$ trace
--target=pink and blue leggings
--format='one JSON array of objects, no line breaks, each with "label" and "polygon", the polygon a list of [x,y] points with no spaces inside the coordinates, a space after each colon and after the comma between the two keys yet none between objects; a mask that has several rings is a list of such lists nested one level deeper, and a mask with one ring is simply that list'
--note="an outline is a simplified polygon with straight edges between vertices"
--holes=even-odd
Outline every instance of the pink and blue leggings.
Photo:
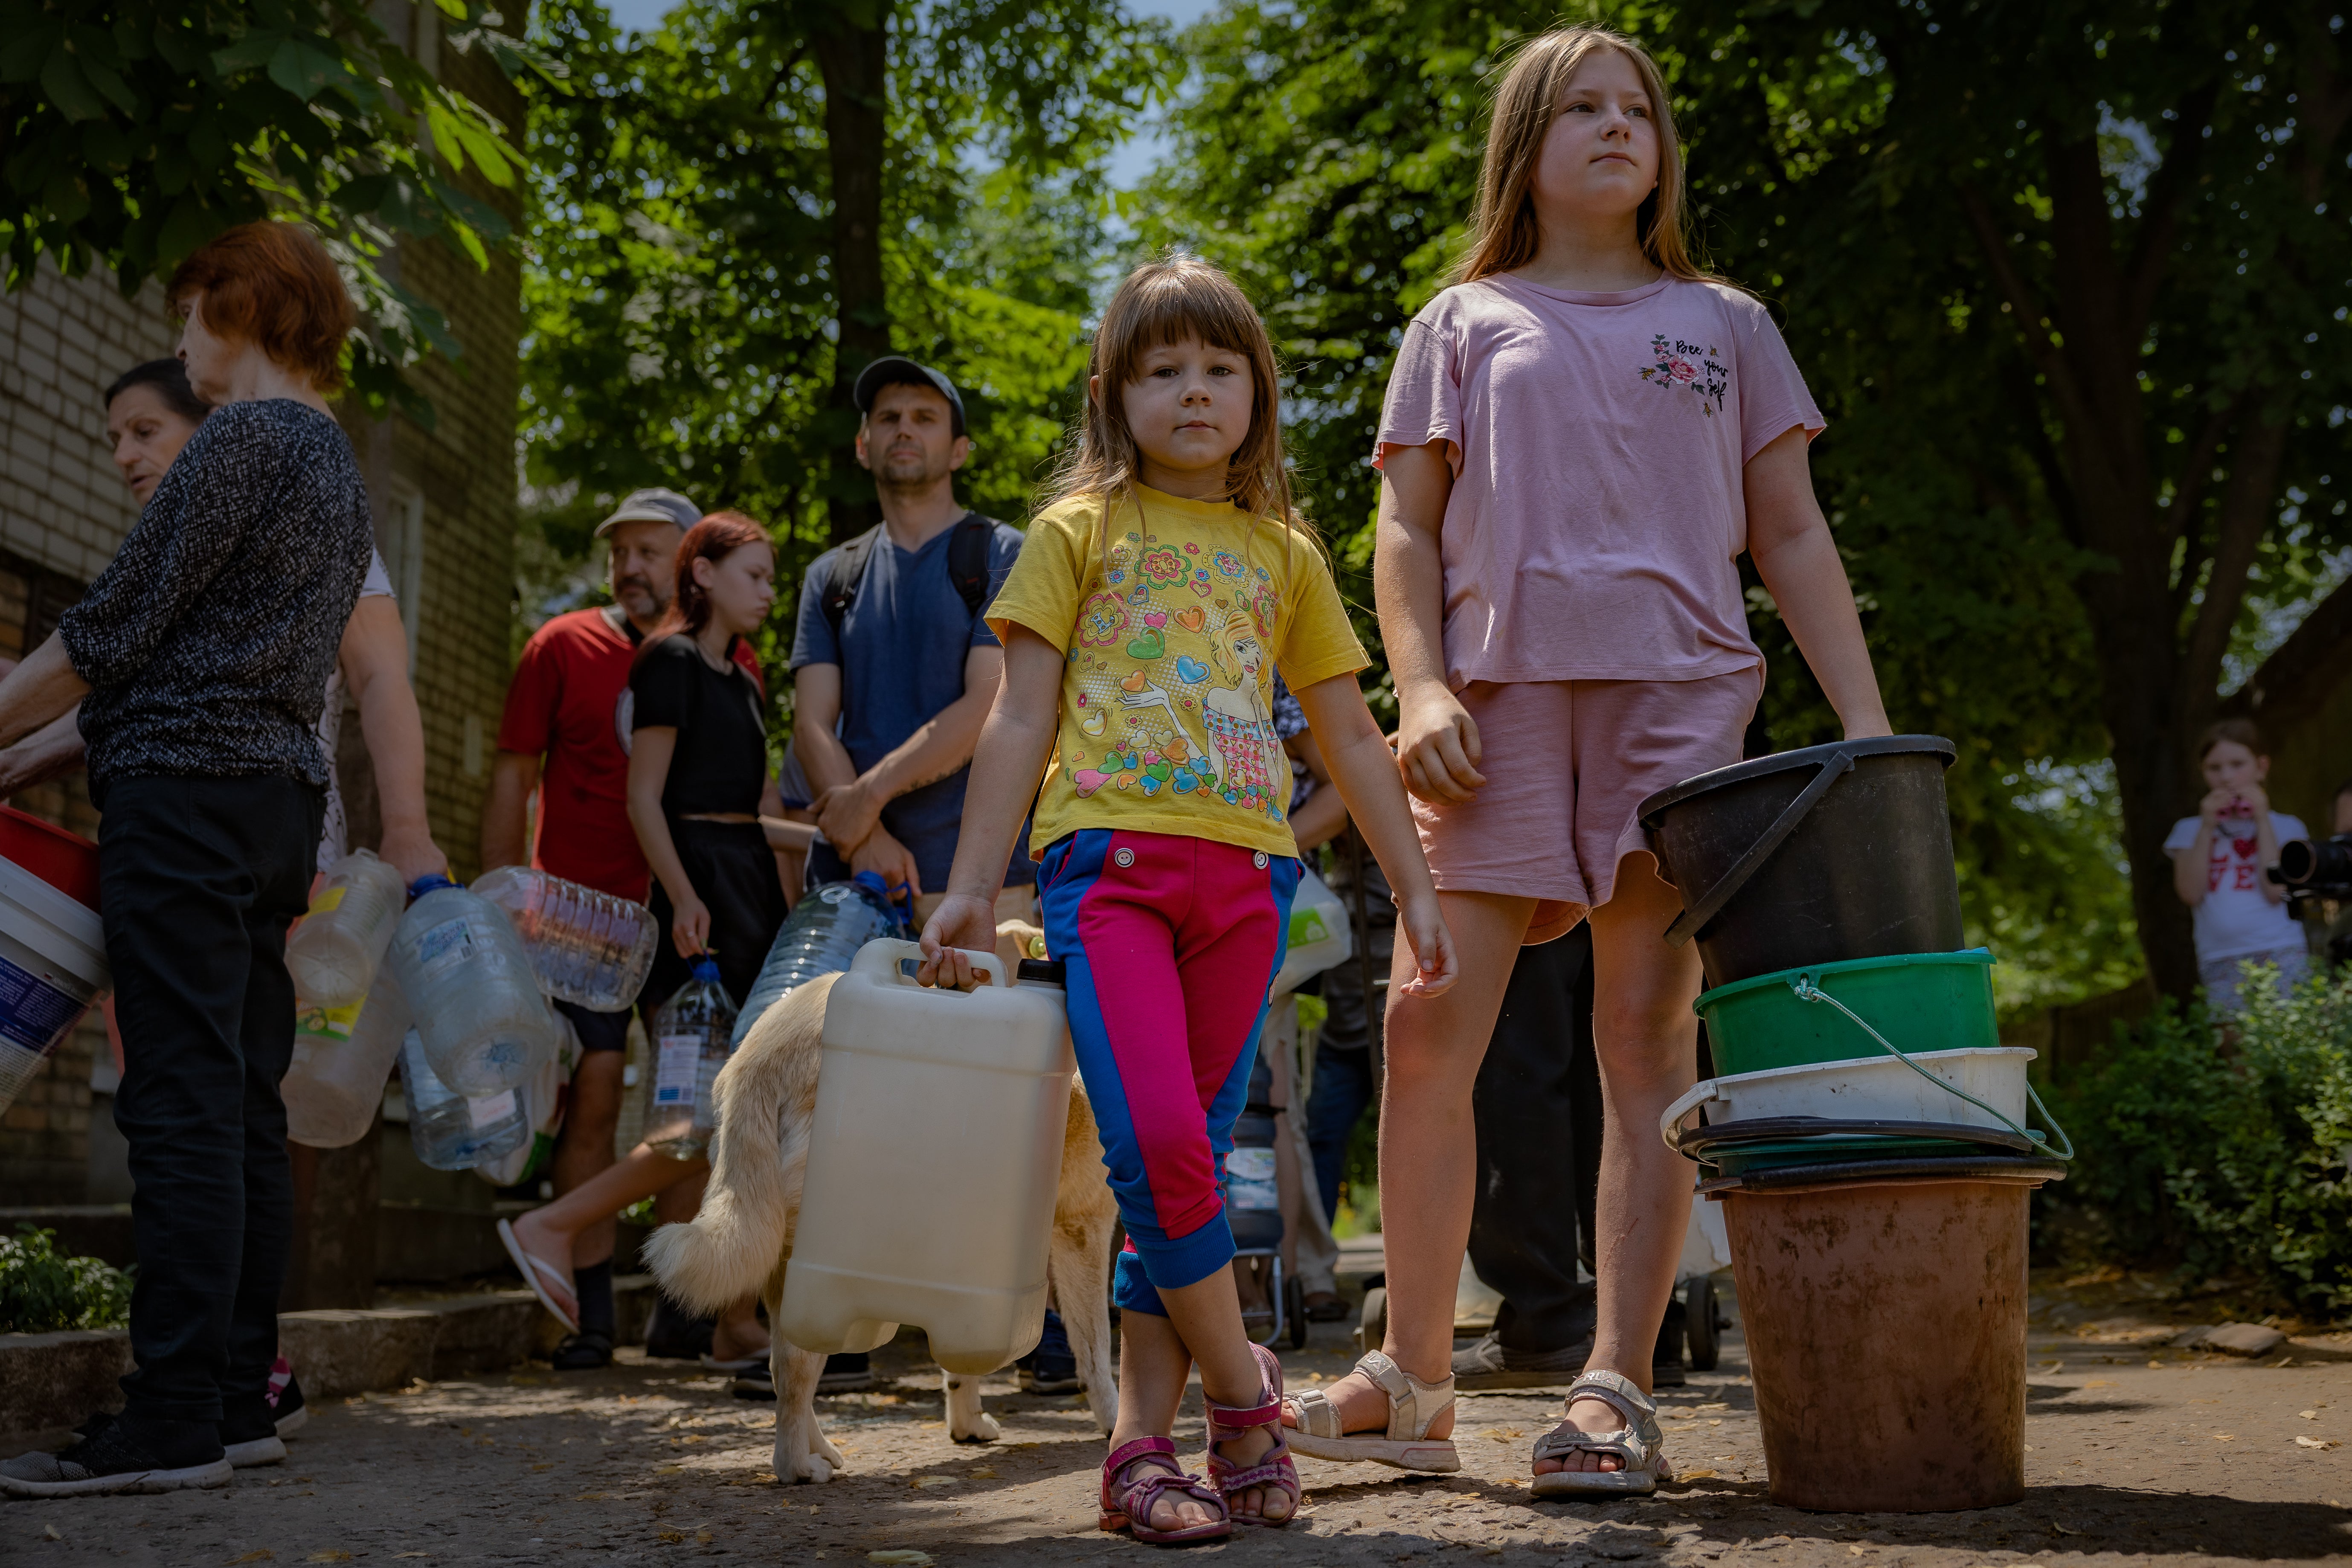
[{"label": "pink and blue leggings", "polygon": [[1114,1300],[1122,1310],[1165,1317],[1158,1291],[1194,1284],[1228,1264],[1236,1251],[1220,1191],[1234,1124],[1242,1110],[1272,981],[1285,952],[1290,904],[1300,876],[1299,861],[1206,839],[1128,830],[1084,829],[1057,840],[1044,855],[1037,883],[1048,948],[1066,967],[1067,1010],[1076,1058],[1104,1145],[1104,1161],[1128,1237],[1116,1270]]}]

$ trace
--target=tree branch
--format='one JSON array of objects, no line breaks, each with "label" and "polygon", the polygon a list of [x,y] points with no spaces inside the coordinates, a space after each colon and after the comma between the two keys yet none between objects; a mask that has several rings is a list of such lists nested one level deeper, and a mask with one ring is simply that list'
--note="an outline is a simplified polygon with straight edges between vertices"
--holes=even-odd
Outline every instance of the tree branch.
[{"label": "tree branch", "polygon": [[2249,395],[2243,393],[2224,406],[2210,413],[2192,444],[2188,458],[2175,481],[2174,494],[2167,516],[2167,545],[2178,541],[2193,528],[2195,516],[2203,500],[2205,489],[2210,483],[2216,452],[2228,428],[2246,406]]},{"label": "tree branch", "polygon": [[1958,187],[1963,209],[2000,290],[2010,306],[2027,353],[2046,380],[2062,418],[2082,432],[2096,427],[2083,393],[2045,324],[2050,312],[2017,268],[2007,240],[1982,194],[1972,183],[1963,182]]},{"label": "tree branch", "polygon": [[2336,692],[2352,668],[2352,580],[2330,593],[2239,689],[2223,699],[2216,709],[2217,717],[2254,717],[2275,731],[2288,729],[2317,710]]},{"label": "tree branch", "polygon": [[2212,567],[2179,664],[2180,711],[2191,720],[2212,704],[2221,660],[2244,596],[2246,583],[2273,510],[2289,425],[2283,412],[2275,419],[2256,418],[2242,426],[2233,447],[2233,460],[2219,509]]},{"label": "tree branch", "polygon": [[2199,84],[2180,100],[2173,136],[2161,164],[2148,183],[2148,194],[2134,253],[2126,269],[2125,324],[2129,340],[2136,342],[2144,335],[2164,278],[2179,221],[2197,191],[2203,156],[2204,131],[2210,123],[2220,89],[2218,79]]}]

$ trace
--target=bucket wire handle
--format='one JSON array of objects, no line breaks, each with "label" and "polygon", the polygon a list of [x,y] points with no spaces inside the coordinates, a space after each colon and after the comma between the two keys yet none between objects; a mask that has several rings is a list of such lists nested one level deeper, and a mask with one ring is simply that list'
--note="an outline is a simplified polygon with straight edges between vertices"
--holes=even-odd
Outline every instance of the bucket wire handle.
[{"label": "bucket wire handle", "polygon": [[1664,935],[1670,946],[1683,947],[1710,922],[1792,833],[1839,777],[1854,767],[1855,754],[1843,746],[1822,763],[1819,772],[1771,825],[1707,892],[1675,919]]},{"label": "bucket wire handle", "polygon": [[[2003,1112],[1969,1092],[1928,1071],[1834,996],[1818,987],[1810,973],[1801,973],[1789,982],[1792,992],[1801,1000],[1811,1003],[1826,1003],[1851,1020],[1883,1048],[1929,1082],[1992,1116],[2011,1131],[2037,1145],[2048,1145],[2045,1137],[2019,1125]],[[2026,1087],[2031,1106],[2049,1126],[2063,1148],[2053,1152],[2056,1158],[2071,1162],[2075,1153],[2067,1134],[2043,1104],[2029,1081]]]}]

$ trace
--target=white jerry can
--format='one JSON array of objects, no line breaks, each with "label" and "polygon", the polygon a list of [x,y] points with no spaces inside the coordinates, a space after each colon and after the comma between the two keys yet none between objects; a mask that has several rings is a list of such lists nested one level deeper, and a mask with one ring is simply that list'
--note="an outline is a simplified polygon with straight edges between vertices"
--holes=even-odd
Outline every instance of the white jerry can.
[{"label": "white jerry can", "polygon": [[1033,1350],[1040,1339],[1047,1287],[1047,1255],[1075,1067],[1057,966],[1024,963],[1018,984],[994,954],[971,956],[992,983],[968,994],[919,986],[900,964],[921,954],[913,942],[879,940],[865,944],[828,996],[820,1072],[802,1202],[774,1332],[796,1347],[830,1353],[867,1351],[887,1342],[901,1322],[925,1329],[934,1358],[950,1373],[986,1373]]}]

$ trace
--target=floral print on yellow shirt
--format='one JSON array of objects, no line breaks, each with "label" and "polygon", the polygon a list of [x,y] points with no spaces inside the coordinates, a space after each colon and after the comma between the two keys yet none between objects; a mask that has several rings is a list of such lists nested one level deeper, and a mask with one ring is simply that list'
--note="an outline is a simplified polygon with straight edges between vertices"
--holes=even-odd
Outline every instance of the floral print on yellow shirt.
[{"label": "floral print on yellow shirt", "polygon": [[1297,687],[1355,670],[1366,662],[1320,557],[1304,539],[1285,545],[1282,531],[1231,508],[1144,491],[1141,513],[1131,503],[1114,511],[1108,550],[1103,550],[1101,501],[1089,499],[1052,508],[1033,522],[1022,553],[989,618],[1024,626],[1061,646],[1066,657],[1061,725],[1033,841],[1038,849],[1076,827],[1113,826],[1187,834],[1295,855],[1286,818],[1290,770],[1270,711],[1276,661]]}]

